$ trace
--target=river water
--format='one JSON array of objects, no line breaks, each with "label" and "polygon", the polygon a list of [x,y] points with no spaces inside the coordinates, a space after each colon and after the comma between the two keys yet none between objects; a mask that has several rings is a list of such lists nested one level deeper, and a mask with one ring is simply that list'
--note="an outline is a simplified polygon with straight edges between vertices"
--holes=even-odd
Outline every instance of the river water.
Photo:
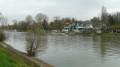
[{"label": "river water", "polygon": [[[50,64],[55,66],[56,67],[120,67],[120,37],[116,35],[106,35],[108,36],[102,35],[70,35],[64,34],[58,35],[60,34],[56,34],[52,35],[47,35],[46,38],[47,39],[46,41],[40,49],[41,49],[37,55],[36,58],[41,59],[46,62]],[[10,44],[13,47],[18,50],[23,51],[21,52],[26,52],[26,48],[25,33],[23,32],[7,32],[7,35],[9,35],[9,37],[6,41],[6,43]]]}]

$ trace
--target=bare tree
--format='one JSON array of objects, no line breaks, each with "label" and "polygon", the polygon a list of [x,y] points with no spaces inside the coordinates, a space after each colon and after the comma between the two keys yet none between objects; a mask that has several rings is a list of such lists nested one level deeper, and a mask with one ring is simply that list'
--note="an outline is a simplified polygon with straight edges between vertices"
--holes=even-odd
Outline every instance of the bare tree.
[{"label": "bare tree", "polygon": [[48,21],[48,16],[44,14],[40,13],[39,13],[35,16],[36,22],[38,22],[39,23],[44,21],[44,20]]},{"label": "bare tree", "polygon": [[42,21],[43,22],[45,21],[43,20],[48,21],[48,19],[47,15],[40,13],[38,13],[35,17],[36,21],[41,29],[44,29],[42,25]]},{"label": "bare tree", "polygon": [[1,24],[0,28],[1,26],[0,35],[0,42],[4,41],[6,38],[6,36],[4,32],[3,33],[3,29],[4,25],[6,25],[7,20],[2,14],[1,12],[0,14],[0,26]]},{"label": "bare tree", "polygon": [[0,25],[3,27],[7,25],[7,18],[6,17],[1,14],[3,13],[0,13]]},{"label": "bare tree", "polygon": [[58,24],[58,27],[59,31],[62,31],[62,26],[61,21],[59,16],[55,16],[57,17],[54,17],[54,22]]},{"label": "bare tree", "polygon": [[19,22],[17,20],[13,20],[13,23],[16,24]]},{"label": "bare tree", "polygon": [[32,24],[33,20],[33,19],[31,15],[27,15],[29,16],[26,16],[26,21],[29,26],[31,22]]},{"label": "bare tree", "polygon": [[54,19],[57,23],[57,21],[61,19],[59,18],[61,17],[58,16],[54,17]]},{"label": "bare tree", "polygon": [[91,21],[94,29],[95,28],[100,28],[101,24],[101,22],[99,18],[100,17],[95,17],[91,19]]},{"label": "bare tree", "polygon": [[[34,24],[30,25],[30,29],[27,33],[26,38],[27,43],[26,48],[26,50],[29,56],[35,56],[38,51],[38,48],[42,46],[45,40],[45,32],[43,28],[41,23],[43,20],[43,14],[42,17],[39,13],[36,17],[36,19],[37,23],[32,23]],[[44,18],[44,20],[45,20],[45,19]],[[42,27],[42,28],[41,29],[41,27]]]},{"label": "bare tree", "polygon": [[43,29],[47,31],[49,30],[49,25],[47,21],[45,19],[42,23]]},{"label": "bare tree", "polygon": [[102,8],[101,21],[106,24],[107,22],[107,15],[108,15],[106,7],[103,6]]},{"label": "bare tree", "polygon": [[26,50],[28,54],[28,56],[35,56],[39,49],[38,48],[42,47],[44,42],[45,40],[46,42],[45,36],[37,33],[29,32],[28,32],[26,36],[27,45],[26,46]]},{"label": "bare tree", "polygon": [[101,21],[102,21],[101,28],[103,32],[106,32],[108,27],[107,28],[108,22],[108,15],[106,7],[103,6],[102,8]]}]

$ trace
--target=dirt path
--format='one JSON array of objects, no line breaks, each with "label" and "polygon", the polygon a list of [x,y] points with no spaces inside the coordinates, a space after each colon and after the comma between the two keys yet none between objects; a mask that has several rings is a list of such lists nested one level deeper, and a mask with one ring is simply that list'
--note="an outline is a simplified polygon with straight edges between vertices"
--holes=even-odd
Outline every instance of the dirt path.
[{"label": "dirt path", "polygon": [[0,43],[3,47],[9,51],[10,51],[10,53],[17,56],[22,59],[27,63],[30,65],[32,66],[30,67],[55,67],[49,64],[44,62],[44,61],[37,59],[36,58],[27,56],[26,54],[15,49],[9,45],[5,43]]}]

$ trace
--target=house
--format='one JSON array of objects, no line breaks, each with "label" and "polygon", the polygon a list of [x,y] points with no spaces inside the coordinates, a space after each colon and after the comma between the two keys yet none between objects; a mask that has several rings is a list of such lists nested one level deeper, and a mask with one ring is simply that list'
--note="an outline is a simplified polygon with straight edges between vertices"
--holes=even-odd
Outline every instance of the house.
[{"label": "house", "polygon": [[96,27],[94,29],[96,34],[97,33],[102,33],[101,26]]},{"label": "house", "polygon": [[75,32],[84,32],[82,31],[93,29],[92,23],[88,21],[78,21],[80,22],[71,23],[73,24],[68,24],[68,25],[64,27],[63,31],[66,32],[70,32],[68,31]]},{"label": "house", "polygon": [[82,32],[86,30],[93,29],[93,27],[91,23],[92,22],[86,21],[81,21],[76,24],[76,28],[74,32]]},{"label": "house", "polygon": [[102,27],[106,25],[104,24],[100,23],[98,24],[93,26],[95,34],[96,33],[102,33]]},{"label": "house", "polygon": [[67,32],[72,31],[74,30],[73,26],[76,24],[72,23],[66,23],[63,29],[62,30],[63,32]]},{"label": "house", "polygon": [[71,29],[69,28],[71,27],[68,26],[64,27],[63,31],[66,32],[67,32]]}]

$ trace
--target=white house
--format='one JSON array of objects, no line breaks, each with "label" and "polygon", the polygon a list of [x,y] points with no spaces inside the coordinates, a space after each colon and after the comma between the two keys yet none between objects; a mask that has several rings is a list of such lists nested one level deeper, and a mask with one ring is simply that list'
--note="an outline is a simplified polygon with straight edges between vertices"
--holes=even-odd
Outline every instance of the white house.
[{"label": "white house", "polygon": [[93,29],[93,24],[92,26],[91,22],[81,21],[79,22],[78,22],[71,24],[67,25],[69,26],[64,27],[63,31],[66,32],[70,31],[77,32],[82,32],[87,29]]}]

